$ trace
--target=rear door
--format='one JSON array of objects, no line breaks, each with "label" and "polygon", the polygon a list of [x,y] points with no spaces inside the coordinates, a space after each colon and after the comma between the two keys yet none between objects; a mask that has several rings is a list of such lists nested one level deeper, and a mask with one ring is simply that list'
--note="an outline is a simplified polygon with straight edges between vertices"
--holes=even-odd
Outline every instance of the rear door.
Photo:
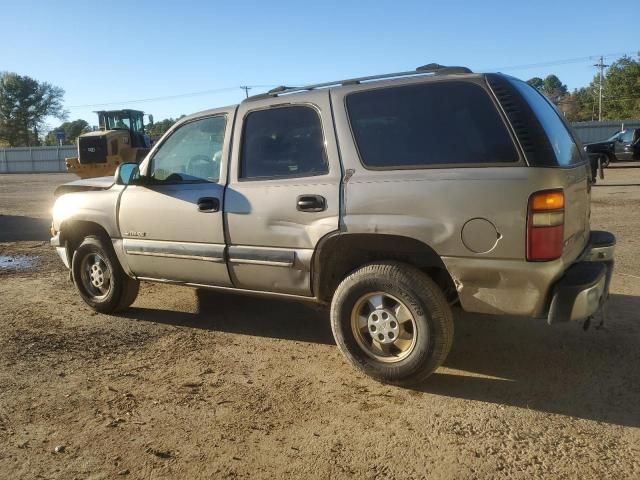
[{"label": "rear door", "polygon": [[229,269],[234,285],[240,288],[308,296],[312,294],[310,281],[311,261],[316,244],[326,234],[338,228],[341,171],[333,128],[328,90],[292,95],[278,99],[246,101],[238,108],[228,189],[225,198],[225,213],[229,245]]},{"label": "rear door", "polygon": [[189,283],[231,286],[225,259],[225,239],[222,213],[230,132],[234,114],[233,110],[222,110],[185,122],[174,130],[155,151],[147,164],[142,167],[148,179],[143,185],[128,185],[120,198],[119,224],[127,261],[134,274],[139,277]]}]

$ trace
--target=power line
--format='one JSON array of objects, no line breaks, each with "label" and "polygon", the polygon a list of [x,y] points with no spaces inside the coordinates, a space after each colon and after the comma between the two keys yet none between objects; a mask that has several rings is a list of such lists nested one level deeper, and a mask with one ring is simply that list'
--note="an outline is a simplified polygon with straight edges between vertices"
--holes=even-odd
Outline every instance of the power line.
[{"label": "power line", "polygon": [[[232,87],[226,87],[201,91],[180,94],[129,100],[117,101],[67,106],[66,108],[88,108],[115,105],[119,105],[157,101],[191,97],[206,95],[234,90],[238,88],[236,85]],[[254,85],[250,86],[239,87],[243,89],[260,88],[266,88],[273,87],[276,85]]]},{"label": "power line", "polygon": [[[200,96],[235,90],[239,86],[234,86],[187,93],[147,98],[128,100],[67,106],[66,108],[73,109],[99,107],[114,105],[120,105],[158,101]],[[590,61],[599,57],[595,55],[590,56],[579,57],[536,63],[497,67],[481,69],[483,71],[499,71],[504,70],[508,71],[529,69]],[[255,88],[271,88],[278,85],[273,84],[271,85],[245,85],[238,88],[245,90],[245,95],[248,96],[248,90]],[[609,53],[601,57],[608,57],[630,55],[638,55],[640,52],[628,52]]]},{"label": "power line", "polygon": [[[495,67],[482,70],[491,70],[495,71],[506,70],[517,70],[530,69],[549,66],[552,66],[591,61],[598,58],[598,55],[590,55],[592,56],[577,57],[550,61],[546,62],[527,64],[509,66]],[[638,51],[631,52],[627,51],[628,52],[607,53],[601,57],[618,57],[628,55],[638,55]]]}]

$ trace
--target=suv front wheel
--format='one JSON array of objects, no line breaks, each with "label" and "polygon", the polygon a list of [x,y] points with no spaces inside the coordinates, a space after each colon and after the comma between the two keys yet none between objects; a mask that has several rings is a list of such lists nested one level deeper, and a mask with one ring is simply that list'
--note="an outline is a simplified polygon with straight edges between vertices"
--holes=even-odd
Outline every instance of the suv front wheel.
[{"label": "suv front wheel", "polygon": [[126,309],[135,301],[139,290],[139,281],[133,279],[126,275],[121,266],[110,243],[97,236],[87,236],[73,254],[72,263],[72,275],[75,285],[83,300],[96,311],[103,313],[110,313]]},{"label": "suv front wheel", "polygon": [[416,384],[427,378],[443,363],[452,345],[454,326],[452,312],[442,291],[429,276],[413,266],[397,262],[385,262],[366,265],[353,272],[341,282],[334,295],[331,307],[331,323],[335,339],[343,354],[362,372],[382,382],[398,384]]}]

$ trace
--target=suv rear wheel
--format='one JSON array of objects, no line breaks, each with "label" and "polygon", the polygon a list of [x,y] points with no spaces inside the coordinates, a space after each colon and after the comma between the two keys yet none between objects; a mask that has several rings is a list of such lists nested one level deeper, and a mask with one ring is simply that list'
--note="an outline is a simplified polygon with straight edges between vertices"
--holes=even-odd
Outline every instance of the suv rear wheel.
[{"label": "suv rear wheel", "polygon": [[341,282],[334,295],[331,307],[331,323],[335,339],[343,354],[362,372],[382,382],[400,384],[413,384],[421,382],[434,372],[444,361],[452,345],[454,326],[452,313],[444,294],[431,278],[415,267],[397,262],[387,262],[366,265],[353,272]]},{"label": "suv rear wheel", "polygon": [[87,236],[74,253],[72,260],[72,274],[75,285],[83,300],[96,311],[103,313],[110,313],[126,309],[135,301],[139,290],[139,281],[133,279],[126,275],[121,266],[110,243],[96,236]]}]

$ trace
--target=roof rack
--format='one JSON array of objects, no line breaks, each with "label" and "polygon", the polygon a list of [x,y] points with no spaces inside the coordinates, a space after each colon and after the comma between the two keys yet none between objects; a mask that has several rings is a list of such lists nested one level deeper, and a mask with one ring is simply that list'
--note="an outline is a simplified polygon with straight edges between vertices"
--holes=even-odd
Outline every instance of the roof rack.
[{"label": "roof rack", "polygon": [[431,63],[419,67],[414,70],[360,77],[333,81],[297,87],[284,86],[284,85],[276,87],[265,93],[251,96],[245,99],[242,103],[246,102],[275,97],[282,95],[303,91],[308,91],[326,87],[353,85],[376,80],[428,74],[440,75],[473,73],[469,68],[460,66],[445,66],[435,63]]}]

